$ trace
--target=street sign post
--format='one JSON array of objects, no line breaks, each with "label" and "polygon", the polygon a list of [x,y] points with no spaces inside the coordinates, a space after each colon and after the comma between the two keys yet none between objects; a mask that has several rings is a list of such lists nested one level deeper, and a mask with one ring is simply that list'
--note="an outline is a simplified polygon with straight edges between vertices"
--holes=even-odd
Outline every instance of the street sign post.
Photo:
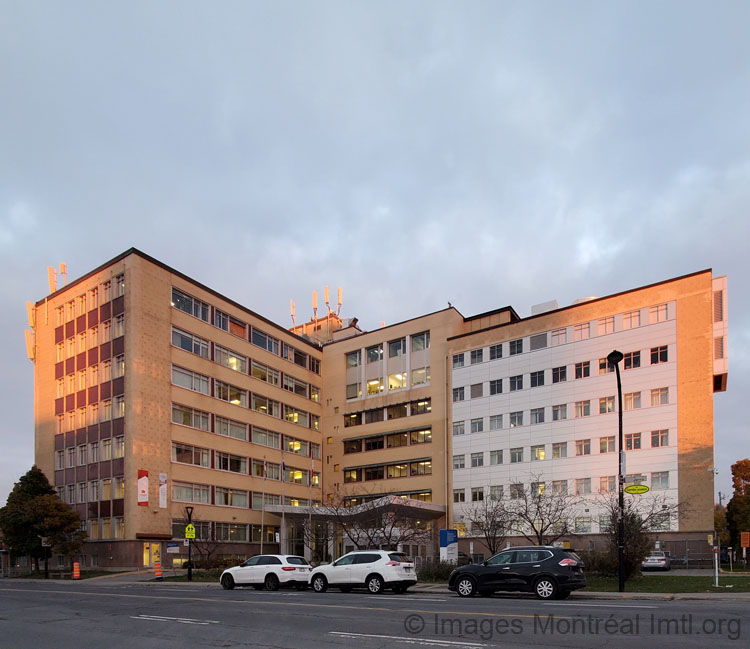
[{"label": "street sign post", "polygon": [[192,581],[192,542],[195,538],[195,527],[192,523],[193,506],[186,506],[185,509],[187,516],[187,524],[185,528],[185,538],[188,542],[188,581]]}]

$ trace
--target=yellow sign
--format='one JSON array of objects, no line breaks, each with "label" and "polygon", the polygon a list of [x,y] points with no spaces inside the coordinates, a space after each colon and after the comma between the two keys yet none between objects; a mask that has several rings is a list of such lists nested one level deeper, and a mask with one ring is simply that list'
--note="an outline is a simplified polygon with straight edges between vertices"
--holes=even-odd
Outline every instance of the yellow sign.
[{"label": "yellow sign", "polygon": [[714,535],[712,534],[708,534],[707,537],[707,541],[709,545],[713,545],[714,543]]},{"label": "yellow sign", "polygon": [[196,534],[195,527],[193,524],[188,524],[185,528],[185,539],[195,539]]},{"label": "yellow sign", "polygon": [[634,494],[639,495],[647,493],[649,491],[649,487],[647,485],[637,484],[629,485],[624,488],[624,491],[629,494]]}]

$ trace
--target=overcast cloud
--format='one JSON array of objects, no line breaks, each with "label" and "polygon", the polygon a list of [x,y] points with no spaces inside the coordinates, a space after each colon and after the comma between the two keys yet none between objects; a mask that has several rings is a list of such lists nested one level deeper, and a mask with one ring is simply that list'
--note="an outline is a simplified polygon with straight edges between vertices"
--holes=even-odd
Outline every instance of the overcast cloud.
[{"label": "overcast cloud", "polygon": [[283,325],[289,325],[289,298],[296,299],[299,320],[311,315],[310,291],[344,286],[344,317],[356,316],[369,329],[454,304],[465,316],[510,304],[524,317],[534,303],[556,298],[562,306],[583,295],[604,295],[710,267],[729,276],[729,392],[715,396],[718,491],[730,493],[729,465],[750,453],[743,401],[750,388],[750,309],[747,289],[750,189],[750,5],[746,2],[471,2],[404,1],[392,2],[48,2],[0,0],[0,295],[5,308],[0,324],[0,402],[1,406],[0,502],[33,461],[33,367],[24,354],[25,302],[47,294],[46,266],[66,262],[72,280],[133,245]]}]

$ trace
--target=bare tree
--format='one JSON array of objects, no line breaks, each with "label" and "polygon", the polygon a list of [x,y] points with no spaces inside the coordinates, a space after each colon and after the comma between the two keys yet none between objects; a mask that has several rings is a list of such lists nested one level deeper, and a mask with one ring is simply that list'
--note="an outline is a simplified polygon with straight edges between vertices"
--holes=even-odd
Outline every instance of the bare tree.
[{"label": "bare tree", "polygon": [[[211,538],[210,529],[207,537],[199,533],[204,528],[199,524],[203,521],[193,513],[191,521],[196,527],[196,538],[192,540],[192,548],[198,555],[202,563],[206,565],[210,564],[213,554],[220,546],[221,542]],[[188,521],[187,511],[183,509],[184,520],[186,526]]]},{"label": "bare tree", "polygon": [[508,533],[511,519],[509,511],[505,501],[499,498],[490,497],[473,503],[463,509],[465,519],[470,522],[472,531],[479,530],[489,551],[493,555],[498,552]]},{"label": "bare tree", "polygon": [[569,493],[565,490],[552,488],[544,483],[539,476],[532,476],[532,483],[527,488],[522,484],[511,484],[510,499],[507,506],[510,518],[509,528],[537,545],[548,545],[573,531],[572,524],[576,509],[581,502],[581,497]]},{"label": "bare tree", "polygon": [[310,551],[311,561],[315,563],[321,563],[330,561],[329,548],[330,544],[335,538],[335,526],[329,521],[311,521],[308,519],[303,522],[302,531],[303,543]]}]

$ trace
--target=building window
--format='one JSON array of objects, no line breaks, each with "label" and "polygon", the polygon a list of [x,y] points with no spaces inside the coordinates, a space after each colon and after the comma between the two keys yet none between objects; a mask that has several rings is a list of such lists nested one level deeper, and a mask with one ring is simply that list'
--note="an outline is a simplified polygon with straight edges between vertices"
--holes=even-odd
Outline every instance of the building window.
[{"label": "building window", "polygon": [[552,380],[553,384],[566,381],[567,371],[567,366],[561,366],[552,369]]},{"label": "building window", "polygon": [[432,442],[431,430],[430,428],[417,431],[411,431],[409,435],[410,444],[417,444],[428,443]]},{"label": "building window", "polygon": [[471,496],[472,502],[478,502],[484,500],[484,492],[483,487],[471,487]]},{"label": "building window", "polygon": [[640,366],[640,351],[635,351],[624,354],[624,370],[639,368]]},{"label": "building window", "polygon": [[124,417],[125,413],[125,399],[124,395],[115,396],[114,403],[114,408],[113,417],[115,418]]},{"label": "building window", "polygon": [[361,387],[359,383],[353,383],[346,386],[346,398],[351,399],[358,398],[362,396]]},{"label": "building window", "polygon": [[599,414],[603,414],[612,413],[615,411],[615,396],[609,396],[607,397],[603,397],[599,399]]},{"label": "building window", "polygon": [[518,427],[523,425],[523,411],[510,412],[510,428]]},{"label": "building window", "polygon": [[515,448],[510,448],[510,463],[519,463],[523,462],[523,447],[519,447]]},{"label": "building window", "polygon": [[99,502],[99,496],[100,492],[99,487],[99,480],[89,481],[89,502]]},{"label": "building window", "polygon": [[268,383],[272,385],[279,386],[280,384],[280,372],[272,368],[252,360],[251,365],[251,376],[257,379]]},{"label": "building window", "polygon": [[556,480],[552,482],[552,490],[554,494],[561,495],[566,495],[568,492],[568,480]]},{"label": "building window", "polygon": [[591,478],[579,478],[575,480],[575,491],[576,495],[583,495],[591,493]]},{"label": "building window", "polygon": [[523,497],[524,491],[524,485],[521,483],[514,483],[510,485],[510,499],[519,499]]},{"label": "building window", "polygon": [[112,497],[112,479],[103,479],[101,482],[101,494],[102,500],[110,500]]},{"label": "building window", "polygon": [[430,349],[430,333],[431,332],[427,331],[411,336],[411,344],[412,352],[415,352]]},{"label": "building window", "polygon": [[558,421],[567,419],[567,404],[560,404],[552,406],[553,421]]},{"label": "building window", "polygon": [[384,389],[383,377],[367,380],[367,395],[375,395],[385,390]]},{"label": "building window", "polygon": [[490,415],[490,430],[498,430],[502,429],[503,425],[503,417],[500,413],[500,415]]},{"label": "building window", "polygon": [[114,480],[114,498],[119,499],[125,497],[125,482],[124,478],[120,477],[116,477]]},{"label": "building window", "polygon": [[650,307],[649,312],[649,322],[652,324],[665,321],[667,320],[667,304],[663,304],[659,305]]},{"label": "building window", "polygon": [[530,385],[532,388],[539,387],[544,385],[544,369],[539,371],[531,372],[530,377]]},{"label": "building window", "polygon": [[116,378],[123,376],[125,372],[125,359],[124,355],[119,355],[115,357],[113,369],[114,371],[113,375]]},{"label": "building window", "polygon": [[471,420],[471,433],[483,432],[483,418],[477,418]]},{"label": "building window", "polygon": [[470,361],[472,365],[482,363],[483,361],[483,350],[482,348],[473,350],[470,352]]},{"label": "building window", "polygon": [[404,355],[406,350],[405,348],[406,342],[404,337],[400,339],[391,341],[388,344],[389,358],[392,358]]},{"label": "building window", "polygon": [[591,532],[591,517],[576,517],[574,523],[574,529],[576,534],[582,534]]},{"label": "building window", "polygon": [[490,487],[490,498],[493,500],[502,500],[503,496],[503,485],[495,485]]},{"label": "building window", "polygon": [[502,379],[496,379],[494,380],[490,380],[489,385],[490,395],[501,394],[502,392]]},{"label": "building window", "polygon": [[430,366],[425,366],[427,367],[414,369],[412,372],[412,386],[426,384],[430,382]]},{"label": "building window", "polygon": [[[232,370],[246,374],[248,370],[248,361],[247,357],[215,344],[214,347],[214,360],[218,363]],[[307,391],[305,388],[305,394],[302,396],[307,396]]]},{"label": "building window", "polygon": [[453,355],[452,360],[452,365],[453,369],[456,369],[464,367],[464,353],[461,353]]},{"label": "building window", "polygon": [[346,363],[347,367],[358,367],[361,363],[361,357],[360,352],[358,349],[357,351],[351,352],[346,354]]},{"label": "building window", "polygon": [[551,332],[551,342],[552,346],[560,345],[566,343],[566,339],[567,331],[564,327],[560,329],[556,329]]},{"label": "building window", "polygon": [[[393,465],[387,465],[387,478],[394,478],[407,477],[408,473],[406,464],[397,464]],[[412,473],[412,475],[419,475],[417,467]],[[412,463],[414,465],[418,463]]]},{"label": "building window", "polygon": [[669,489],[669,471],[664,471],[662,472],[653,472],[651,475],[651,488],[654,490],[662,490]]},{"label": "building window", "polygon": [[503,450],[490,450],[490,465],[499,465],[503,463]]},{"label": "building window", "polygon": [[575,402],[575,417],[578,418],[583,417],[590,416],[590,400],[586,400],[582,401]]},{"label": "building window", "polygon": [[590,364],[589,360],[584,362],[580,362],[575,364],[575,379],[579,379],[591,376],[590,375]]},{"label": "building window", "polygon": [[278,340],[253,327],[252,326],[250,341],[253,344],[277,356],[280,356],[280,344]]},{"label": "building window", "polygon": [[115,338],[119,337],[124,335],[125,331],[124,326],[124,315],[123,314],[116,316],[114,323],[113,336]]},{"label": "building window", "polygon": [[424,399],[410,402],[410,415],[412,416],[422,414],[426,414],[431,412],[431,398],[426,398],[428,399]]},{"label": "building window", "polygon": [[172,365],[172,384],[205,394],[209,394],[209,377]]},{"label": "building window", "polygon": [[653,365],[668,362],[668,346],[651,347],[651,364]]},{"label": "building window", "polygon": [[529,347],[530,351],[534,351],[540,349],[547,348],[547,332],[533,335],[529,336]]},{"label": "building window", "polygon": [[640,311],[636,310],[623,314],[623,329],[627,330],[628,329],[636,328],[640,326]]},{"label": "building window", "polygon": [[600,453],[610,453],[615,451],[615,436],[609,436],[605,437],[600,437]]},{"label": "building window", "polygon": [[55,452],[55,470],[61,470],[65,468],[65,459],[63,450],[59,450]]},{"label": "building window", "polygon": [[246,408],[248,404],[248,392],[238,387],[221,381],[215,380],[214,385],[214,397],[218,399],[226,401],[235,405],[239,405]]},{"label": "building window", "polygon": [[483,396],[483,383],[479,383],[470,385],[470,394],[472,399],[479,398]]},{"label": "building window", "polygon": [[457,421],[453,423],[453,436],[464,435],[465,433],[465,421]]},{"label": "building window", "polygon": [[453,503],[465,503],[465,489],[453,489]]},{"label": "building window", "polygon": [[248,473],[248,461],[246,457],[238,456],[230,453],[216,452],[215,455],[215,469],[237,473],[246,474]]},{"label": "building window", "polygon": [[465,457],[462,453],[461,455],[453,455],[453,469],[461,469],[465,468]]},{"label": "building window", "polygon": [[489,352],[490,360],[502,359],[502,343],[498,344],[492,345],[489,348]]},{"label": "building window", "polygon": [[471,454],[471,468],[481,467],[484,465],[483,458],[483,452],[476,452]]},{"label": "building window", "polygon": [[539,424],[544,423],[545,415],[545,410],[542,406],[541,408],[530,409],[530,422],[533,426],[533,424]]},{"label": "building window", "polygon": [[216,486],[215,489],[215,505],[246,508],[248,507],[248,493],[247,491],[221,487]]},{"label": "building window", "polygon": [[598,336],[614,333],[614,316],[609,316],[598,320]]},{"label": "building window", "polygon": [[669,390],[666,386],[663,388],[651,389],[651,406],[667,405],[669,402]]},{"label": "building window", "polygon": [[581,440],[576,440],[575,442],[576,456],[582,456],[591,454],[591,439],[583,439]]},{"label": "building window", "polygon": [[602,476],[599,480],[599,493],[613,493],[616,489],[616,476]]},{"label": "building window", "polygon": [[124,436],[118,436],[114,438],[114,458],[120,458],[124,457],[125,453],[125,445]]},{"label": "building window", "polygon": [[615,366],[608,362],[607,358],[599,358],[599,375],[602,375],[616,371],[615,370]]},{"label": "building window", "polygon": [[531,447],[531,461],[540,461],[546,459],[545,445],[535,445]]},{"label": "building window", "polygon": [[464,387],[460,387],[458,388],[453,388],[453,402],[457,402],[465,400],[464,399]]},{"label": "building window", "polygon": [[118,274],[115,279],[115,297],[123,296],[125,292],[125,278],[124,274]]},{"label": "building window", "polygon": [[584,340],[589,338],[590,332],[590,323],[585,323],[574,325],[574,341],[579,341]]},{"label": "building window", "polygon": [[625,450],[637,450],[641,449],[641,433],[639,432],[637,433],[626,433],[624,437],[625,437]]},{"label": "building window", "polygon": [[281,418],[281,405],[279,402],[269,399],[257,394],[252,393],[250,404],[251,409],[261,413],[269,415],[276,418]]},{"label": "building window", "polygon": [[392,374],[388,375],[388,390],[395,390],[402,389],[408,387],[407,376],[406,372],[399,372]]},{"label": "building window", "polygon": [[518,339],[510,341],[509,346],[509,353],[511,356],[521,354],[523,351],[523,339]]},{"label": "building window", "polygon": [[637,409],[641,408],[641,392],[635,392],[631,393],[626,393],[624,396],[624,410],[630,410]]},{"label": "building window", "polygon": [[99,442],[91,442],[89,445],[89,463],[97,463],[99,460]]},{"label": "building window", "polygon": [[669,431],[665,429],[666,430],[659,430],[651,431],[651,448],[663,447],[668,446],[669,442]]},{"label": "building window", "polygon": [[523,389],[523,375],[518,375],[514,376],[511,376],[509,380],[510,384],[510,392],[518,391]]},{"label": "building window", "polygon": [[366,350],[367,364],[381,361],[383,357],[383,348],[381,344],[367,348]]}]

